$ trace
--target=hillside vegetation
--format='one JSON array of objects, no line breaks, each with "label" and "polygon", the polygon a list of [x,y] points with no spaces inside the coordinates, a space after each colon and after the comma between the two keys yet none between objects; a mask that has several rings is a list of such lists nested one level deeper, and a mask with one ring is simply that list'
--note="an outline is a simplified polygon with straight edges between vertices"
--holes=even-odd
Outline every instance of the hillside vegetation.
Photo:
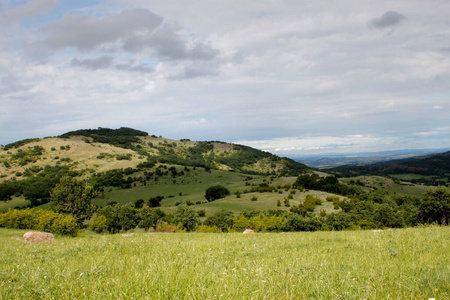
[{"label": "hillside vegetation", "polygon": [[[31,207],[75,215],[79,224],[72,225],[81,228],[93,222],[95,232],[108,231],[112,233],[135,229],[171,231],[238,231],[249,228],[259,231],[304,231],[391,228],[409,227],[432,222],[448,224],[450,215],[450,192],[442,188],[432,190],[427,187],[382,177],[364,176],[352,178],[341,178],[325,173],[311,170],[291,160],[245,146],[219,142],[195,142],[185,139],[179,141],[166,139],[128,128],[112,129],[100,128],[70,132],[58,137],[25,140],[4,146],[1,152],[0,212],[5,212],[10,208]],[[44,215],[32,210],[22,213],[11,211],[0,215],[0,225],[12,228],[26,228],[31,221],[26,221],[24,216],[36,220],[33,214]],[[45,228],[52,228],[52,220],[39,220]],[[213,188],[221,193],[216,197],[207,193]],[[89,196],[82,191],[92,191]]]},{"label": "hillside vegetation", "polygon": [[352,177],[365,175],[378,176],[388,176],[400,180],[408,181],[414,183],[421,183],[429,185],[448,185],[450,182],[450,151],[448,152],[435,154],[424,156],[395,160],[387,162],[382,162],[364,165],[347,165],[333,168],[326,170],[344,177]]}]

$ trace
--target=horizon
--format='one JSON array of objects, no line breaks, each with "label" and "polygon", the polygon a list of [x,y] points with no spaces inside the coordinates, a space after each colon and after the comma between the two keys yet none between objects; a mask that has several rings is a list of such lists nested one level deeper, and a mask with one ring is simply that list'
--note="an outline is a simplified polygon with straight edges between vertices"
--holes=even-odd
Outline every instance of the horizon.
[{"label": "horizon", "polygon": [[217,140],[244,145],[282,156],[297,156],[394,151],[409,149],[443,149],[450,146],[450,108],[448,96],[450,91],[450,33],[448,25],[449,1],[366,1],[350,0],[343,3],[324,1],[232,1],[216,2],[198,0],[185,4],[175,0],[118,0],[114,1],[94,0],[73,1],[61,0],[0,0],[0,22],[5,34],[0,37],[0,144],[7,144],[27,138],[51,136],[79,129],[103,127],[108,128],[130,127],[175,140],[186,138],[197,141]]}]

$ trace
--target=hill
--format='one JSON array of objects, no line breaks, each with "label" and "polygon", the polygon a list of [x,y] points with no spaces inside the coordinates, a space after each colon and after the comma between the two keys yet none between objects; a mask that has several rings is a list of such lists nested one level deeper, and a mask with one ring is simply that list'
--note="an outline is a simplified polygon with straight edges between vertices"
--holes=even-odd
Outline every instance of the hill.
[{"label": "hill", "polygon": [[[111,199],[116,200],[126,188],[129,195],[133,189],[131,200],[137,197],[146,198],[150,195],[161,196],[173,196],[174,190],[168,187],[177,183],[185,185],[184,189],[192,191],[194,182],[198,190],[206,187],[199,182],[222,182],[221,178],[233,177],[227,181],[243,185],[250,176],[272,176],[276,177],[295,176],[309,168],[288,158],[282,158],[275,155],[245,146],[216,141],[198,142],[186,139],[178,140],[167,139],[129,128],[110,129],[106,128],[74,130],[56,137],[29,139],[6,145],[0,149],[0,202],[17,198],[18,203],[23,204],[24,197],[34,206],[40,205],[48,201],[50,191],[62,176],[66,175],[88,179],[99,187],[109,187],[102,195],[111,193]],[[156,186],[152,190],[159,192],[139,191],[151,182]],[[163,181],[165,188],[159,187]],[[177,191],[178,197],[181,191]]]},{"label": "hill", "polygon": [[366,175],[389,176],[396,179],[409,181],[415,183],[422,183],[430,185],[447,185],[450,181],[450,151],[447,152],[403,159],[393,160],[386,162],[381,162],[365,165],[347,165],[328,169],[327,171],[337,174],[343,177],[349,177]]}]

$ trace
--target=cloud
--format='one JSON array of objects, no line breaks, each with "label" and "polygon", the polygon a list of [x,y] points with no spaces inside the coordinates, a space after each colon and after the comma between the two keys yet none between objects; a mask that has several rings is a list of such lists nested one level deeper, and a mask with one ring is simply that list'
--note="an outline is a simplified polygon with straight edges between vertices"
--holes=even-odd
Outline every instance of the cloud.
[{"label": "cloud", "polygon": [[130,62],[123,64],[118,64],[114,67],[119,70],[132,72],[143,73],[152,73],[156,70],[153,67],[147,64],[135,64],[134,61],[130,61]]},{"label": "cloud", "polygon": [[391,28],[398,25],[405,17],[401,14],[395,11],[387,11],[379,18],[373,19],[371,23],[374,27],[381,29],[387,28]]},{"label": "cloud", "polygon": [[97,47],[111,45],[124,38],[134,34],[151,32],[161,25],[163,18],[153,13],[146,9],[134,9],[124,11],[120,13],[107,15],[102,19],[98,19],[88,16],[68,14],[64,15],[62,19],[46,26],[43,30],[49,34],[46,44],[55,49],[70,47],[80,50],[88,51],[93,50]]},{"label": "cloud", "polygon": [[92,59],[88,59],[80,60],[76,58],[72,58],[71,65],[74,66],[81,67],[93,70],[102,69],[104,69],[110,67],[113,62],[114,58],[111,56],[105,55]]},{"label": "cloud", "polygon": [[9,22],[13,22],[18,21],[25,18],[30,18],[48,11],[52,8],[56,6],[58,2],[57,0],[33,0],[23,5],[15,7],[7,12],[7,17],[6,17]]}]

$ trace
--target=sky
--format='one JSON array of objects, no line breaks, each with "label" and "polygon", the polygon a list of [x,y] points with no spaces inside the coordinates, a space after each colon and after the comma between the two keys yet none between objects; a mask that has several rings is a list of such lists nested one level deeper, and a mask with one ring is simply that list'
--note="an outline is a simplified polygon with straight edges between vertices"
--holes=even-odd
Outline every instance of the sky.
[{"label": "sky", "polygon": [[38,0],[24,1],[0,0],[0,145],[28,138],[55,136],[72,130],[103,127],[111,128],[130,127],[170,139],[215,140],[242,144],[281,155],[369,152],[406,149],[450,148],[450,0],[339,0],[225,0],[116,0],[100,1]]}]

